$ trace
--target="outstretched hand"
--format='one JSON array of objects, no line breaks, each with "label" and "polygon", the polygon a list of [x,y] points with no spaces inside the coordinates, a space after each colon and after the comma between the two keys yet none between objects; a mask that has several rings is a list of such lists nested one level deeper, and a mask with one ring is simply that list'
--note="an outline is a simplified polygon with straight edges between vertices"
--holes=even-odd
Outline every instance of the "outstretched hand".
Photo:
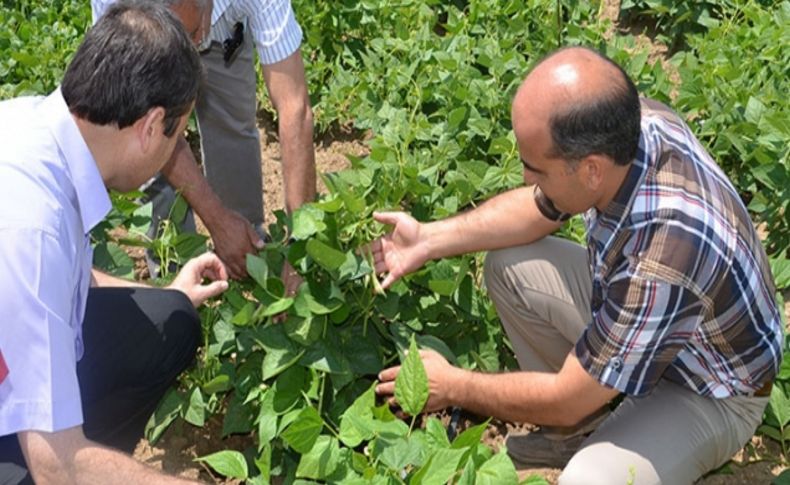
[{"label": "outstretched hand", "polygon": [[[228,275],[225,267],[217,255],[213,253],[206,253],[188,261],[181,270],[168,288],[179,290],[186,294],[196,308],[207,299],[220,294],[228,288]],[[202,283],[206,279],[210,282]]]},{"label": "outstretched hand", "polygon": [[401,277],[418,269],[430,258],[427,246],[421,235],[422,224],[408,214],[401,212],[374,212],[373,216],[376,221],[394,226],[393,231],[374,241],[363,250],[372,253],[376,274],[386,274],[381,286],[385,290]]},{"label": "outstretched hand", "polygon": [[[453,366],[438,352],[431,350],[420,350],[419,352],[428,378],[429,396],[422,412],[434,412],[455,405],[453,391],[461,381],[460,374],[464,371]],[[386,398],[391,406],[398,405],[394,396],[395,388],[395,381],[402,367],[396,366],[381,371],[378,376],[380,383],[376,387],[375,392],[379,395]]]}]

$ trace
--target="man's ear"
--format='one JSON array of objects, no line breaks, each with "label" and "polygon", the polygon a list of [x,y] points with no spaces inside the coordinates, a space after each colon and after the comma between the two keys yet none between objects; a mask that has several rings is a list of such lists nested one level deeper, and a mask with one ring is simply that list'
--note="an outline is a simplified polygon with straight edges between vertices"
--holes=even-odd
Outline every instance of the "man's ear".
[{"label": "man's ear", "polygon": [[135,129],[140,145],[141,151],[146,154],[151,150],[155,142],[160,136],[164,136],[164,128],[165,110],[161,107],[153,107],[142,117],[135,122]]},{"label": "man's ear", "polygon": [[584,183],[586,183],[589,189],[595,191],[599,189],[603,184],[605,176],[606,167],[611,163],[606,157],[595,154],[587,156],[580,161],[581,167],[583,171]]}]

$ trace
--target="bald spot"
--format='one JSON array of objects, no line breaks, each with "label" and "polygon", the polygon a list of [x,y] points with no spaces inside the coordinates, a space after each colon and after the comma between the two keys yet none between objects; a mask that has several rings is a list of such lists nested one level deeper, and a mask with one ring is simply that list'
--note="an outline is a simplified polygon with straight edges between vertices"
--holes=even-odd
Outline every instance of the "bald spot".
[{"label": "bald spot", "polygon": [[574,105],[589,103],[597,96],[615,89],[626,89],[626,83],[620,71],[611,63],[593,51],[585,48],[575,47],[560,50],[541,61],[529,74],[518,89],[512,105],[512,119],[515,132],[529,137],[547,132],[549,118],[555,113],[564,111]]}]

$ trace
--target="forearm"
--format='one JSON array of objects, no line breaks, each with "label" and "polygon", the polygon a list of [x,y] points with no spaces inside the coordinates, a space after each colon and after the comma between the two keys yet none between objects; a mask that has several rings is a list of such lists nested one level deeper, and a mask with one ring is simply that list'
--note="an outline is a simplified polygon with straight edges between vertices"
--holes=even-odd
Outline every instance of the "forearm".
[{"label": "forearm", "polygon": [[424,225],[421,230],[422,239],[427,246],[427,253],[432,260],[472,252],[485,251],[528,244],[553,233],[561,224],[549,220],[542,216],[535,203],[532,187],[522,187],[497,195],[476,208],[453,217]]},{"label": "forearm", "polygon": [[449,394],[450,400],[454,405],[483,416],[491,416],[504,421],[513,422],[525,422],[535,424],[561,426],[569,425],[569,417],[556,390],[556,374],[532,372],[517,372],[492,374],[460,370],[457,383]]},{"label": "forearm", "polygon": [[19,433],[19,441],[32,476],[36,483],[45,485],[70,483],[77,484],[145,484],[149,483],[176,484],[197,483],[190,481],[165,475],[135,460],[130,456],[102,446],[85,438],[80,426],[54,433],[34,432]]},{"label": "forearm", "polygon": [[316,173],[313,143],[313,121],[311,108],[305,102],[292,107],[280,115],[279,134],[281,145],[285,206],[286,212],[291,213],[303,204],[314,200],[316,195]]},{"label": "forearm", "polygon": [[171,158],[161,171],[163,175],[170,185],[180,193],[204,223],[210,231],[217,219],[221,218],[224,206],[219,198],[211,188],[196,161],[189,145],[184,136],[180,135]]},{"label": "forearm", "polygon": [[456,369],[445,386],[451,403],[484,416],[492,416],[507,421],[556,426],[573,426],[600,409],[618,395],[618,391],[602,385],[592,378],[581,365],[572,352],[566,359],[559,373],[529,372],[518,372],[491,374]]},{"label": "forearm", "polygon": [[95,268],[92,268],[91,273],[91,287],[146,287],[149,286],[143,283],[116,277],[103,272]]}]

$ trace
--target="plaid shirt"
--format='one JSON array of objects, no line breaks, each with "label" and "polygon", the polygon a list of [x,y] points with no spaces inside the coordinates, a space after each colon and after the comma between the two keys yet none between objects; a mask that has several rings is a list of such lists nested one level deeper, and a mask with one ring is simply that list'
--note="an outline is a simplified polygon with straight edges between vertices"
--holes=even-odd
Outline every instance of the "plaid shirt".
[{"label": "plaid shirt", "polygon": [[648,393],[662,377],[690,388],[701,395],[722,398],[739,395],[751,395],[774,377],[782,359],[781,319],[774,298],[775,290],[766,256],[748,214],[734,187],[677,115],[660,103],[643,99],[639,149],[621,188],[603,213],[591,208],[585,215],[592,281],[592,319],[574,348],[581,365],[598,381],[632,396]]}]

